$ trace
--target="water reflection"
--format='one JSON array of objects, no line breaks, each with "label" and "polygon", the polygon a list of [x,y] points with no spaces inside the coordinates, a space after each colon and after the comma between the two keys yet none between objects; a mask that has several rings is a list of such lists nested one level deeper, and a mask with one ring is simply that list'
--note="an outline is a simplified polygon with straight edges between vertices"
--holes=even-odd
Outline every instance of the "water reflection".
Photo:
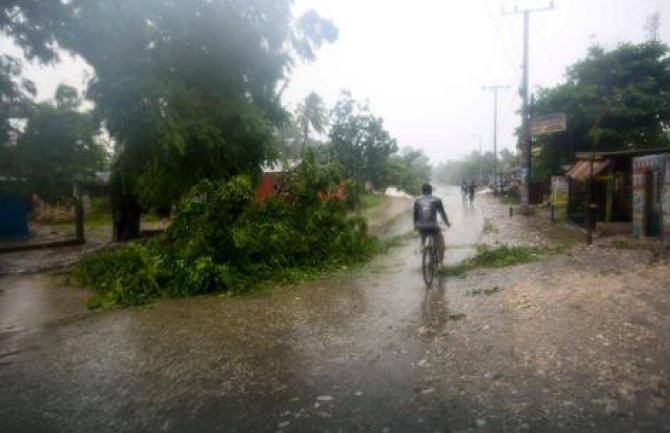
[{"label": "water reflection", "polygon": [[431,287],[427,287],[421,305],[422,324],[432,335],[437,334],[445,329],[448,318],[448,312],[447,303],[445,295],[446,289],[446,278],[442,276],[438,276]]}]

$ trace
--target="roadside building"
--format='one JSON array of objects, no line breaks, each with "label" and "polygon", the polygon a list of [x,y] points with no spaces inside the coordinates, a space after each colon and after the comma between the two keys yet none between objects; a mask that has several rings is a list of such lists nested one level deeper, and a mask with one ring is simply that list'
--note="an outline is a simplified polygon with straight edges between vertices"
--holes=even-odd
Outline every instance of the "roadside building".
[{"label": "roadside building", "polygon": [[632,162],[633,180],[633,212],[632,231],[634,236],[643,237],[660,237],[666,245],[670,245],[670,152],[656,154],[634,158]]},{"label": "roadside building", "polygon": [[[670,206],[670,192],[666,191],[668,182],[666,174],[669,149],[649,149],[611,152],[577,153],[575,162],[567,173],[569,188],[567,215],[568,220],[582,226],[586,225],[586,209],[589,192],[589,179],[591,175],[591,159],[593,158],[593,220],[598,231],[611,233],[632,234],[636,236],[661,236],[663,223],[662,211]],[[667,230],[670,236],[670,211],[665,219],[668,224]],[[663,208],[664,192],[666,196],[666,204]]]},{"label": "roadside building", "polygon": [[0,240],[13,240],[24,239],[29,236],[28,219],[30,208],[28,201],[20,194],[16,192],[18,186],[25,183],[25,179],[0,177]]}]

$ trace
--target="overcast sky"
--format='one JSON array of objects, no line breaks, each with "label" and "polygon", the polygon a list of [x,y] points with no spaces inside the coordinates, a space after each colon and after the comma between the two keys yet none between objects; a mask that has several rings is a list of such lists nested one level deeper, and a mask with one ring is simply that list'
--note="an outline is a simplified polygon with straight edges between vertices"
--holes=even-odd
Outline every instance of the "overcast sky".
[{"label": "overcast sky", "polygon": [[[493,131],[493,98],[491,92],[482,91],[482,86],[497,84],[511,86],[499,96],[499,148],[516,146],[513,131],[520,121],[515,112],[521,106],[518,91],[521,75],[523,15],[501,15],[502,8],[548,6],[548,0],[331,0],[295,0],[296,16],[311,8],[332,20],[339,27],[340,36],[337,42],[321,50],[315,63],[297,66],[284,98],[286,105],[293,107],[312,90],[320,94],[331,108],[342,89],[351,90],[355,99],[368,100],[375,114],[384,118],[386,127],[401,145],[424,149],[434,163],[460,157],[479,147],[477,135],[481,134],[485,152],[492,149]],[[553,86],[562,81],[566,67],[585,56],[588,46],[596,43],[612,49],[620,42],[641,42],[647,37],[644,28],[647,17],[654,12],[661,12],[660,36],[663,41],[670,42],[670,0],[554,0],[554,10],[531,14],[530,32],[530,88]],[[40,98],[50,97],[58,83],[63,82],[83,88],[86,78],[80,73],[82,65],[66,57],[63,66],[45,71],[32,67],[30,74],[40,85]],[[0,50],[4,52],[13,50],[0,40]]]},{"label": "overcast sky", "polygon": [[[424,149],[434,162],[460,157],[478,147],[477,133],[482,135],[484,151],[493,149],[493,95],[482,90],[481,86],[498,84],[511,86],[499,93],[499,147],[515,148],[514,130],[521,120],[515,113],[521,105],[518,90],[521,78],[523,15],[501,15],[502,8],[549,6],[549,0],[520,0],[516,2],[497,0],[295,0],[296,13],[312,8],[335,22],[340,32],[339,41],[321,51],[315,64],[296,68],[286,101],[297,101],[313,90],[322,95],[330,107],[335,103],[342,88],[350,89],[356,99],[368,99],[375,113],[384,118],[386,127],[398,140],[400,146],[411,146]],[[612,48],[621,42],[640,42],[646,39],[644,27],[647,16],[657,11],[661,13],[661,40],[670,42],[670,0],[554,0],[554,10],[531,14],[530,39],[530,85],[548,87],[561,83],[567,66],[584,57],[589,46],[596,43]]]}]

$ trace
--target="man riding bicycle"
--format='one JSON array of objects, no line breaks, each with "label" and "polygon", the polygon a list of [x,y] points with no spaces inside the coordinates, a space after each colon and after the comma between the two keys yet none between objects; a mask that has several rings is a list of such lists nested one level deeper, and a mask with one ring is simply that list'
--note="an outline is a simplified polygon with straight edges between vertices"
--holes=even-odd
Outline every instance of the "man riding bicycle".
[{"label": "man riding bicycle", "polygon": [[422,185],[422,196],[417,199],[414,204],[414,229],[419,231],[421,235],[421,245],[424,246],[426,237],[430,235],[434,235],[440,247],[440,257],[444,256],[445,245],[443,237],[438,225],[437,217],[438,211],[445,224],[449,227],[451,226],[443,206],[441,199],[432,195],[432,186],[426,183]]}]

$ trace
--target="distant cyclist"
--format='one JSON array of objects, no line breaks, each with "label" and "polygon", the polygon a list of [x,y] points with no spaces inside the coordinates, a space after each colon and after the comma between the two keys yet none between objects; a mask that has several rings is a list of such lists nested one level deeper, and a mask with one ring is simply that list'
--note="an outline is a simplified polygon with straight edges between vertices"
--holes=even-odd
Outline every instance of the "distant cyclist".
[{"label": "distant cyclist", "polygon": [[428,235],[434,235],[440,246],[441,250],[440,258],[443,254],[445,247],[444,240],[438,225],[437,214],[439,213],[445,224],[449,227],[451,226],[443,206],[441,199],[432,195],[432,186],[426,183],[422,185],[422,196],[417,199],[414,204],[414,228],[420,232],[421,236],[421,245],[425,245],[425,240]]}]

